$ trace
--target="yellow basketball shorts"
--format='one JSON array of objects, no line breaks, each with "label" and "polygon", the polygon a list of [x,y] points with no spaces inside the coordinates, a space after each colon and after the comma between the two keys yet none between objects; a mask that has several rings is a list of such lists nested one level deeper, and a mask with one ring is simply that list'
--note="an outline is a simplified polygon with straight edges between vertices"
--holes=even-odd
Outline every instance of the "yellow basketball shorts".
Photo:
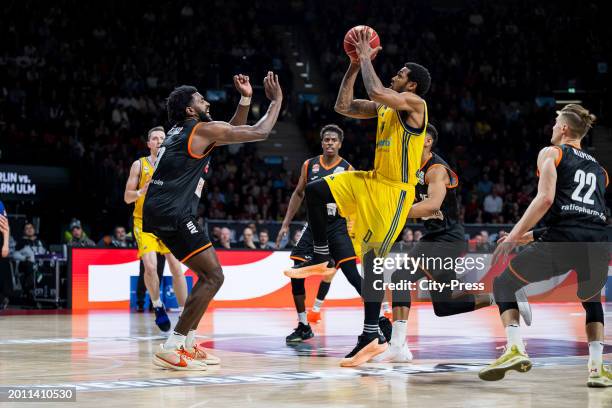
[{"label": "yellow basketball shorts", "polygon": [[382,257],[388,254],[404,225],[415,197],[415,187],[407,184],[395,182],[377,175],[375,171],[352,171],[330,175],[323,178],[327,183],[336,202],[341,216],[348,218],[349,232],[356,254],[361,257],[368,251],[373,249],[378,257]]},{"label": "yellow basketball shorts", "polygon": [[156,252],[162,254],[166,254],[171,252],[162,241],[158,237],[151,233],[143,232],[142,227],[142,218],[134,218],[134,236],[136,240],[138,248],[138,257],[140,258],[144,254],[151,252]]}]

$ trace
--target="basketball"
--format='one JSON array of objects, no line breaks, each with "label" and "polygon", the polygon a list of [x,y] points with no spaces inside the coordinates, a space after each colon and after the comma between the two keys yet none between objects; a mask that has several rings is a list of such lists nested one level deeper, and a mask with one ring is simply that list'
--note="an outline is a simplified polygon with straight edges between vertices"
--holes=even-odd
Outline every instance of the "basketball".
[{"label": "basketball", "polygon": [[[357,40],[357,36],[360,31],[365,30],[371,30],[370,47],[374,49],[380,46],[380,38],[377,33],[374,29],[368,26],[363,25],[359,25],[352,28],[347,32],[344,38],[344,49],[346,53],[353,62],[356,62],[358,59],[357,53],[355,47]],[[371,57],[372,61],[376,56],[377,54],[373,54]]]}]

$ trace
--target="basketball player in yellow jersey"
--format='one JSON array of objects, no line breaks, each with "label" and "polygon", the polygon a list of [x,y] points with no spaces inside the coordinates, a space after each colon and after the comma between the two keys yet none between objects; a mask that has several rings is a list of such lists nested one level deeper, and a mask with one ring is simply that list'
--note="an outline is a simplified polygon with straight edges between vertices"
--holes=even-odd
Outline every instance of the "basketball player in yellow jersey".
[{"label": "basketball player in yellow jersey", "polygon": [[150,150],[150,156],[140,158],[132,164],[124,195],[124,199],[127,204],[135,203],[134,214],[134,234],[138,247],[138,256],[142,259],[145,271],[144,280],[156,315],[155,322],[162,332],[170,330],[171,324],[160,298],[160,284],[157,272],[157,253],[164,255],[172,274],[173,286],[179,306],[183,308],[187,295],[187,284],[180,263],[163,243],[154,234],[142,232],[142,211],[145,195],[154,171],[154,166],[159,149],[165,139],[165,132],[162,126],[149,129],[147,137],[147,145]]},{"label": "basketball player in yellow jersey", "polygon": [[[383,290],[376,290],[373,280],[380,280],[372,275],[373,258],[386,256],[401,231],[415,197],[416,175],[420,165],[428,118],[427,106],[422,97],[430,88],[431,78],[427,68],[415,63],[406,63],[392,79],[389,88],[385,88],[375,73],[371,60],[372,55],[380,51],[380,47],[373,49],[369,46],[370,32],[364,30],[360,32],[356,47],[360,63],[352,62],[342,81],[335,107],[336,111],[345,116],[362,119],[374,118],[378,119],[374,170],[349,172],[331,175],[307,185],[306,194],[309,224],[312,229],[314,241],[314,255],[312,259],[294,267],[295,273],[303,276],[311,274],[325,275],[333,271],[326,235],[326,218],[324,203],[336,203],[341,216],[350,218],[354,223],[350,234],[356,254],[361,257],[364,268],[364,279],[362,293],[365,308],[364,329],[354,350],[342,361],[341,366],[357,366],[386,350],[387,344],[379,329],[378,320],[383,294]],[[353,87],[360,69],[369,100],[353,99]]]}]

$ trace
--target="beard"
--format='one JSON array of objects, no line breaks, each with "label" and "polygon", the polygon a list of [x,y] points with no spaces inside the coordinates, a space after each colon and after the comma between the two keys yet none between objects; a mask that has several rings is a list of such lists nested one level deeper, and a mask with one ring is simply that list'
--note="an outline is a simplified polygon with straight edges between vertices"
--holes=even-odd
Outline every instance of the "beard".
[{"label": "beard", "polygon": [[213,121],[213,120],[209,113],[201,111],[199,112],[198,113],[198,119],[203,122],[209,122]]}]

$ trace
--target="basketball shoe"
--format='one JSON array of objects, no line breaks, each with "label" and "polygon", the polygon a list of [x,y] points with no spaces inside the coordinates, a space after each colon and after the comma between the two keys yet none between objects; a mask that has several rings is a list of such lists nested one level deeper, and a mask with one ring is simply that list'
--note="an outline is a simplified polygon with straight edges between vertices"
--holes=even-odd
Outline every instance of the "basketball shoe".
[{"label": "basketball shoe", "polygon": [[345,357],[340,364],[341,367],[356,367],[367,362],[387,350],[388,344],[384,336],[377,332],[372,333],[364,333],[358,337],[358,342],[354,349],[348,354]]},{"label": "basketball shoe", "polygon": [[155,314],[155,322],[159,329],[165,332],[169,331],[171,327],[171,323],[164,306],[163,305],[160,307],[156,307],[154,308]]},{"label": "basketball shoe", "polygon": [[589,376],[587,382],[587,387],[612,387],[612,373],[610,367],[602,365],[599,367],[589,367]]},{"label": "basketball shoe", "polygon": [[205,363],[207,365],[220,365],[220,359],[208,352],[201,346],[201,345],[197,344],[193,347],[185,351],[193,360]]},{"label": "basketball shoe", "polygon": [[310,339],[310,338],[314,337],[314,334],[310,326],[311,325],[306,325],[299,321],[298,325],[290,335],[286,337],[286,342],[290,343],[299,342]]},{"label": "basketball shoe", "polygon": [[526,372],[530,370],[532,366],[532,364],[526,351],[521,351],[516,345],[512,345],[510,348],[504,347],[504,352],[501,357],[500,357],[491,364],[479,372],[479,378],[486,381],[497,381],[503,379],[507,371],[512,370],[520,372]]},{"label": "basketball shoe", "polygon": [[310,276],[319,275],[325,277],[332,275],[337,271],[334,266],[334,262],[329,255],[323,255],[315,254],[312,258],[292,267],[292,268],[284,271],[285,275],[290,278],[300,279],[309,277]]},{"label": "basketball shoe", "polygon": [[204,362],[196,360],[182,346],[179,348],[165,349],[162,343],[154,354],[153,359],[153,364],[160,367],[180,371],[203,371],[207,370],[207,366]]},{"label": "basketball shoe", "polygon": [[310,323],[318,323],[321,319],[321,314],[319,309],[319,311],[315,311],[311,309],[307,314],[307,321]]}]

